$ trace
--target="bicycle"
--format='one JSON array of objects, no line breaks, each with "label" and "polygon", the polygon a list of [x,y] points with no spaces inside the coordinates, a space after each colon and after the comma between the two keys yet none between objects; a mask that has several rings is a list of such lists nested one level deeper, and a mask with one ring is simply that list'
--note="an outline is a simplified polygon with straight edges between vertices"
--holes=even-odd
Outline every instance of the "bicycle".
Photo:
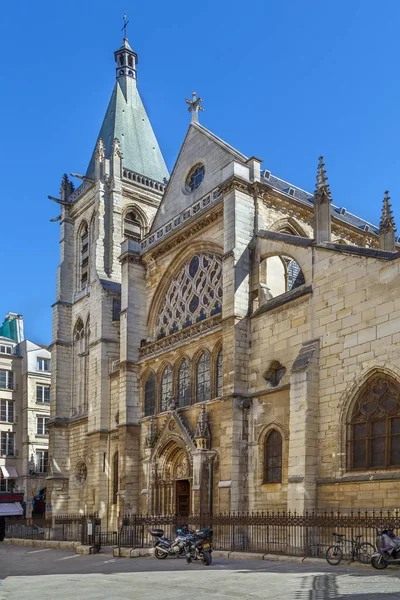
[{"label": "bicycle", "polygon": [[370,542],[360,542],[361,535],[355,536],[353,540],[346,539],[344,534],[333,533],[333,536],[337,538],[335,545],[331,546],[327,549],[325,557],[328,563],[332,565],[338,565],[341,561],[343,557],[343,550],[349,550],[352,558],[352,561],[357,560],[363,564],[370,564],[371,558],[376,549]]}]

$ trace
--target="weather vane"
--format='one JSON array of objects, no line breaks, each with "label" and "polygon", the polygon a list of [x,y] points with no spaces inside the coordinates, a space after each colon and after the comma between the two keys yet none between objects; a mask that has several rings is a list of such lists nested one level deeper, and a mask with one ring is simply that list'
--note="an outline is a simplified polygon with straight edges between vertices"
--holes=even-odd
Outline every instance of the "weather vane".
[{"label": "weather vane", "polygon": [[128,20],[127,22],[127,16],[125,11],[123,18],[124,24],[122,29],[120,30],[123,31],[124,31],[124,39],[126,39],[126,29],[129,22]]}]

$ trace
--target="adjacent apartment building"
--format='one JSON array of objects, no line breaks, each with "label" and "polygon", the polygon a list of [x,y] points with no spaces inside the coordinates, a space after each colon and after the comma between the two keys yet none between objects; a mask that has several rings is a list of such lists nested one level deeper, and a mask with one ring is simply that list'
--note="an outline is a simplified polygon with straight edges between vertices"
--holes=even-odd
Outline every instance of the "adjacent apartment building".
[{"label": "adjacent apartment building", "polygon": [[0,329],[0,496],[7,498],[9,493],[11,499],[16,493],[20,499],[23,494],[23,506],[26,516],[40,516],[44,513],[46,496],[45,481],[48,465],[48,434],[47,425],[49,417],[51,392],[50,379],[51,355],[47,348],[24,339],[23,317],[14,313],[8,313]]}]

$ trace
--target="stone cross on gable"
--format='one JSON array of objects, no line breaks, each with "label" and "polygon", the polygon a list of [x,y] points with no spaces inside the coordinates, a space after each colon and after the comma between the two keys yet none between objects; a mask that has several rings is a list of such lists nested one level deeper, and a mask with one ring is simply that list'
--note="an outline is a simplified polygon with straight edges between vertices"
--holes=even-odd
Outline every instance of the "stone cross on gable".
[{"label": "stone cross on gable", "polygon": [[202,98],[197,98],[197,96],[196,92],[192,92],[192,99],[186,99],[185,102],[189,105],[188,110],[188,111],[192,113],[192,117],[191,121],[194,122],[198,122],[198,111],[204,111],[204,108],[200,105],[202,101]]}]

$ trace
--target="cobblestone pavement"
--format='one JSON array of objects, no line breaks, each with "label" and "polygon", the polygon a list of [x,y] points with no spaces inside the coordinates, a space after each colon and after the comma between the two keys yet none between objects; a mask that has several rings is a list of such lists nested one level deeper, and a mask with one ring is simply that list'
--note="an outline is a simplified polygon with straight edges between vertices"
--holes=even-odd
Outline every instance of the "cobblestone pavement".
[{"label": "cobblestone pavement", "polygon": [[184,560],[172,559],[161,561],[154,558],[114,559],[110,552],[92,556],[77,555],[67,551],[5,546],[0,545],[0,600],[78,600],[123,599],[134,598],[140,600],[172,600],[193,598],[197,600],[234,600],[238,599],[253,600],[263,599],[280,600],[316,600],[329,599],[348,600],[400,600],[400,568],[389,567],[385,572],[380,573],[369,568],[341,566],[337,567],[253,560],[228,560],[215,558],[209,568],[197,562],[188,566]]}]

